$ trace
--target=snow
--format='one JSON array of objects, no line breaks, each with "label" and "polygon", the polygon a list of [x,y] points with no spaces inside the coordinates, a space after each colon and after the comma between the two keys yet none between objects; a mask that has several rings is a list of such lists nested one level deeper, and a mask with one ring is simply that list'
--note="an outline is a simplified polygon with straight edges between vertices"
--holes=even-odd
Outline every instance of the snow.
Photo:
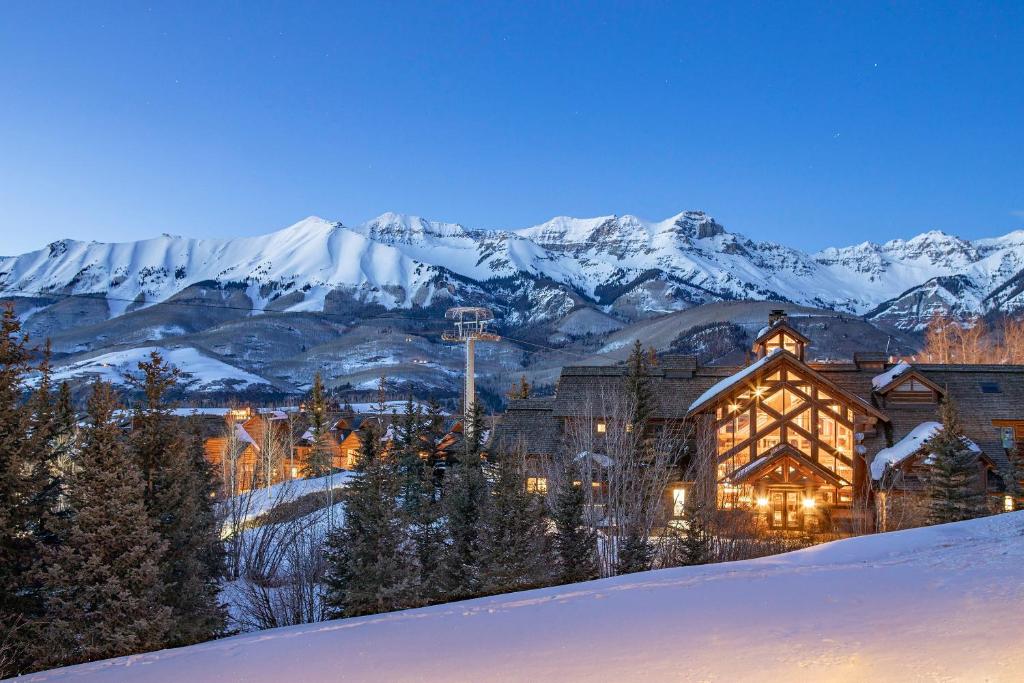
[{"label": "snow", "polygon": [[128,385],[127,376],[138,374],[138,362],[148,361],[151,351],[158,351],[168,363],[181,369],[187,375],[182,378],[181,384],[193,391],[216,391],[228,388],[237,389],[270,384],[266,379],[206,355],[191,347],[167,348],[155,347],[140,347],[106,353],[54,368],[53,382],[95,377],[122,386]]},{"label": "snow", "polygon": [[[656,269],[712,299],[771,298],[863,314],[937,278],[962,275],[970,279],[969,298],[963,305],[979,313],[986,295],[1024,267],[1024,241],[1018,233],[970,242],[934,231],[911,239],[832,248],[813,254],[727,232],[702,212],[684,212],[656,222],[629,215],[586,218],[557,217],[536,226],[513,230],[470,230],[458,224],[389,212],[355,227],[312,216],[272,234],[236,239],[200,239],[165,236],[129,243],[104,243],[63,240],[41,250],[0,259],[0,294],[43,291],[106,294],[110,316],[123,315],[131,301],[144,300],[147,306],[168,299],[187,287],[208,281],[245,284],[249,299],[260,309],[282,293],[302,294],[287,310],[320,312],[329,293],[340,288],[359,301],[401,309],[432,300],[448,286],[437,278],[449,272],[478,282],[524,274],[564,285],[593,298],[599,286],[623,284]],[[642,310],[673,310],[681,301],[660,296],[639,297]]]},{"label": "snow", "polygon": [[930,421],[918,425],[899,441],[892,446],[881,450],[876,454],[871,464],[871,473],[874,480],[880,480],[889,465],[896,465],[918,452],[923,445],[941,431],[942,423]]},{"label": "snow", "polygon": [[226,505],[233,506],[245,511],[239,518],[229,520],[232,522],[243,523],[262,516],[277,506],[297,500],[315,492],[341,489],[348,485],[355,473],[346,471],[323,477],[290,480],[265,488],[256,489],[239,495],[234,502],[227,500]]},{"label": "snow", "polygon": [[656,571],[387,614],[268,630],[188,647],[76,666],[27,676],[24,680],[84,683],[165,683],[245,680],[249,683],[356,681],[516,681],[535,680],[653,681],[670,680],[743,681],[921,681],[1014,681],[1024,668],[1024,513],[1018,512],[952,524],[853,538],[758,560]]},{"label": "snow", "polygon": [[690,405],[689,412],[693,412],[722,392],[737,384],[766,365],[775,355],[782,352],[782,349],[776,348],[771,351],[762,358],[743,369],[718,382],[702,394]]},{"label": "snow", "polygon": [[[880,480],[884,474],[887,466],[895,466],[917,453],[925,444],[942,430],[942,423],[930,421],[918,425],[899,441],[892,446],[881,450],[876,454],[871,464],[871,475],[874,480]],[[971,440],[963,438],[964,445],[969,449],[977,453],[981,453],[981,448]]]},{"label": "snow", "polygon": [[[377,414],[381,412],[379,403],[356,403],[349,404],[355,413],[360,414]],[[407,402],[403,400],[384,401],[384,409],[382,414],[388,414],[394,412],[398,414],[403,414],[406,408]],[[429,409],[428,405],[414,400],[413,406],[425,412]],[[379,384],[379,380],[374,380],[375,384]]]},{"label": "snow", "polygon": [[872,385],[875,390],[879,391],[887,387],[898,377],[911,369],[910,365],[904,361],[900,361],[898,364],[881,374],[872,378]]}]

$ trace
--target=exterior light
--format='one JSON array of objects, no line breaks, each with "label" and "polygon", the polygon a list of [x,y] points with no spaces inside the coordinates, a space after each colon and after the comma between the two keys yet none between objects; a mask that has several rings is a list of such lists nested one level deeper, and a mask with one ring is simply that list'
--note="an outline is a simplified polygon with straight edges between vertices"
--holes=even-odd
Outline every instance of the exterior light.
[{"label": "exterior light", "polygon": [[767,497],[758,497],[756,501],[758,507],[763,508],[767,507],[769,502]]},{"label": "exterior light", "polygon": [[812,509],[816,507],[816,500],[813,498],[803,498],[803,507],[806,509]]},{"label": "exterior light", "polygon": [[756,386],[753,392],[756,397],[761,397],[766,389],[762,386]]},{"label": "exterior light", "polygon": [[734,404],[730,404],[729,408],[731,412],[735,412],[739,410],[739,405],[736,403],[732,403]]}]

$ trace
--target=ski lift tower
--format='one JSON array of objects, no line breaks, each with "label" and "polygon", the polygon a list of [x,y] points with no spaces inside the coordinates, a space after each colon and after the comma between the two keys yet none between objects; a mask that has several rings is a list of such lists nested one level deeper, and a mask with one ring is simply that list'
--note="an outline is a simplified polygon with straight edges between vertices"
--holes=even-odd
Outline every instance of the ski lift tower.
[{"label": "ski lift tower", "polygon": [[475,400],[475,343],[478,341],[499,342],[501,337],[486,330],[486,325],[495,318],[489,309],[481,307],[454,307],[448,309],[445,315],[446,319],[453,322],[454,330],[442,333],[442,340],[450,343],[465,344],[465,376],[464,425],[467,435],[472,427],[471,422]]}]

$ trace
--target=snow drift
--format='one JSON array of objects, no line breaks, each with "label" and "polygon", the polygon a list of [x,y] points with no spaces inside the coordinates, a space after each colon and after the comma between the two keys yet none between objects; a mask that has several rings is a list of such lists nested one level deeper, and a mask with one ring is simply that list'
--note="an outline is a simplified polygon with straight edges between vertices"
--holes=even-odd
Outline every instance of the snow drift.
[{"label": "snow drift", "polygon": [[960,523],[849,539],[791,553],[752,561],[658,571],[389,614],[264,631],[185,648],[127,657],[35,674],[27,681],[122,682],[284,681],[537,680],[704,680],[731,681],[820,680],[1019,680],[1024,664],[1024,512]]}]

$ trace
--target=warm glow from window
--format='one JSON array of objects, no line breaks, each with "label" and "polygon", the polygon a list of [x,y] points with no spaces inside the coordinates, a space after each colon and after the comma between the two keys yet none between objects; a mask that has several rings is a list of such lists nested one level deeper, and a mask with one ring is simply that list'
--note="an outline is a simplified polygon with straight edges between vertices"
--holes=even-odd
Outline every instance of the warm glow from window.
[{"label": "warm glow from window", "polygon": [[545,493],[547,490],[547,482],[546,478],[536,477],[528,477],[526,480],[526,487],[528,492],[533,493]]},{"label": "warm glow from window", "polygon": [[677,517],[683,516],[685,510],[686,490],[685,488],[675,488],[673,491],[673,515]]},{"label": "warm glow from window", "polygon": [[1008,512],[1013,511],[1014,507],[1014,500],[1012,496],[1008,495],[1004,497],[1004,511]]},{"label": "warm glow from window", "polygon": [[295,479],[298,475],[298,468],[296,467],[292,467],[291,470],[291,478]]},{"label": "warm glow from window", "polygon": [[607,426],[605,422],[598,422],[596,426],[596,429],[597,433],[605,433],[607,429]]}]

